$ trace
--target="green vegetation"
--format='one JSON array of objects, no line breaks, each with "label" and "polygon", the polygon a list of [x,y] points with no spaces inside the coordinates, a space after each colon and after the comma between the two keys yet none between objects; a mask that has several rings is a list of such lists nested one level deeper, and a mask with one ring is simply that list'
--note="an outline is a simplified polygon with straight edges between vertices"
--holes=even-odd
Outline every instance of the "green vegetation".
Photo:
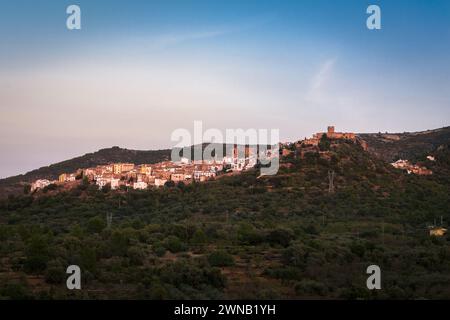
[{"label": "green vegetation", "polygon": [[419,132],[409,132],[390,134],[386,133],[370,134],[360,134],[360,137],[366,141],[369,146],[369,150],[381,158],[388,162],[395,161],[399,159],[406,159],[415,162],[420,159],[424,159],[424,156],[437,149],[439,146],[448,144],[450,140],[450,126],[438,129]]},{"label": "green vegetation", "polygon": [[[133,299],[314,298],[372,299],[381,298],[450,298],[450,237],[430,238],[426,226],[442,216],[445,222],[450,220],[450,203],[447,149],[443,149],[434,169],[436,174],[425,177],[408,175],[374,158],[354,143],[330,144],[328,151],[321,154],[306,154],[304,159],[290,157],[283,160],[278,175],[258,178],[258,171],[249,171],[237,176],[226,176],[211,182],[139,191],[98,191],[95,186],[82,184],[77,188],[52,194],[11,196],[0,203],[0,297],[18,299],[82,299],[115,298]],[[65,286],[65,268],[72,263],[82,268],[82,291],[68,291]],[[382,272],[382,291],[369,291],[366,287],[366,267],[372,264],[380,265]],[[328,194],[328,170],[335,170],[335,193]],[[106,225],[106,213],[113,213],[111,228]]]}]

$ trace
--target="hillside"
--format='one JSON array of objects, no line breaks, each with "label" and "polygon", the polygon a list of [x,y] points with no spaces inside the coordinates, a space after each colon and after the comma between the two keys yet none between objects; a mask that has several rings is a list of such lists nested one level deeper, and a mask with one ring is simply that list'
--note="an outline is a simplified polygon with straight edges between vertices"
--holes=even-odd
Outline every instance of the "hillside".
[{"label": "hillside", "polygon": [[56,179],[62,173],[74,172],[80,168],[86,168],[114,162],[129,162],[137,164],[148,163],[154,163],[164,161],[169,159],[171,150],[167,149],[151,151],[132,150],[115,147],[98,150],[99,151],[54,164],[34,170],[22,175],[15,176],[0,180],[0,195],[22,192],[24,182],[31,182],[38,179]]},{"label": "hillside", "polygon": [[357,134],[368,143],[369,151],[386,161],[391,162],[400,159],[406,159],[414,161],[421,160],[429,153],[435,151],[440,145],[450,144],[450,127],[446,127],[438,129],[423,131],[422,132],[388,133]]},{"label": "hillside", "polygon": [[[99,191],[95,186],[82,184],[75,189],[46,195],[14,197],[0,203],[0,252],[4,258],[0,260],[0,297],[50,299],[96,298],[123,299],[212,299],[361,298],[408,299],[421,298],[450,299],[450,237],[430,238],[426,226],[441,216],[446,224],[450,217],[450,182],[436,176],[414,176],[397,170],[353,143],[341,142],[330,145],[330,150],[305,154],[304,159],[293,154],[282,159],[281,168],[277,175],[258,178],[257,169],[208,182],[142,191]],[[69,264],[79,264],[83,271],[83,291],[69,293],[65,288],[65,266]],[[383,272],[383,290],[370,292],[365,288],[366,278],[365,268],[371,264],[379,264]],[[328,193],[328,173],[335,171],[334,192]],[[107,228],[105,216],[109,212],[113,214],[112,226]]]},{"label": "hillside", "polygon": [[[52,180],[57,179],[60,174],[65,173],[71,173],[81,168],[87,168],[110,163],[114,163],[125,162],[137,164],[150,164],[170,160],[171,153],[170,149],[144,151],[142,150],[133,150],[116,147],[102,149],[96,152],[86,154],[82,156],[54,164],[31,171],[26,174],[0,179],[0,199],[12,194],[18,194],[22,193],[24,185],[38,179],[47,179]],[[190,147],[191,156],[192,160],[197,151],[203,150],[207,147],[223,148],[223,154],[231,155],[233,145],[227,144],[204,144],[200,145],[194,145]],[[188,148],[184,148],[185,153]]]}]

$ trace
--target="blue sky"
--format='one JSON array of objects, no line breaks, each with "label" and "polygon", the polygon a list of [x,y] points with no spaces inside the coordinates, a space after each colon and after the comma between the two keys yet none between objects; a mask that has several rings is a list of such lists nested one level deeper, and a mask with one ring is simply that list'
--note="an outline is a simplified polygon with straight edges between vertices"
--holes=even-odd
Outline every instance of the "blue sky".
[{"label": "blue sky", "polygon": [[[0,147],[5,153],[0,160],[0,177],[16,174],[102,148],[117,145],[128,148],[147,149],[171,147],[170,134],[177,128],[192,129],[194,120],[202,120],[205,128],[279,128],[281,140],[297,140],[334,123],[337,130],[363,132],[423,130],[450,125],[450,0],[373,1],[358,0],[308,1],[214,0],[206,1],[9,1],[3,0],[0,4]],[[70,31],[66,28],[66,7],[71,4],[80,5],[82,14],[82,30]],[[380,5],[382,15],[382,30],[373,31],[366,29],[366,8],[371,4]]]}]

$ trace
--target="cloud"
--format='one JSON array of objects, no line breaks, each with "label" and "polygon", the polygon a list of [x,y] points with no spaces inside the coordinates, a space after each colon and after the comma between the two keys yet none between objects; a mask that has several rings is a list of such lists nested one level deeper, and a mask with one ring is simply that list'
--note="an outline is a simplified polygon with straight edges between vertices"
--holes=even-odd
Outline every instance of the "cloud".
[{"label": "cloud", "polygon": [[322,64],[319,70],[315,75],[312,81],[312,84],[311,89],[313,90],[317,90],[321,88],[326,82],[329,78],[333,70],[336,60],[337,59],[329,59],[322,63]]},{"label": "cloud", "polygon": [[228,34],[241,32],[246,30],[257,29],[275,20],[274,16],[258,16],[260,17],[249,18],[245,23],[217,26],[211,26],[204,30],[179,31],[171,33],[156,35],[150,38],[136,39],[139,41],[143,41],[147,43],[151,49],[157,50],[161,50],[187,42],[201,40],[210,39],[226,35]]},{"label": "cloud", "polygon": [[314,75],[311,80],[310,87],[306,95],[306,100],[311,102],[318,103],[326,102],[327,100],[325,92],[325,86],[328,81],[332,75],[336,61],[335,57],[331,59],[328,59],[323,62],[318,70]]},{"label": "cloud", "polygon": [[150,47],[153,49],[161,50],[166,48],[190,41],[206,39],[214,38],[232,32],[232,30],[227,30],[223,30],[205,31],[186,33],[170,34],[166,34],[155,37],[151,41]]}]

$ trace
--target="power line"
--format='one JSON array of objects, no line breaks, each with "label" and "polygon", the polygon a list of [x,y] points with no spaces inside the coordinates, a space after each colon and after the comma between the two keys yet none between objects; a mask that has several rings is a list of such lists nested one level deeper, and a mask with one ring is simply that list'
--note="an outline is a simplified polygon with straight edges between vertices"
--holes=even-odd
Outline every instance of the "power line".
[{"label": "power line", "polygon": [[333,194],[335,189],[334,186],[334,182],[335,174],[334,170],[330,170],[328,171],[329,187],[328,191],[331,195],[332,192]]},{"label": "power line", "polygon": [[112,212],[108,212],[106,216],[107,226],[107,228],[110,228],[112,224],[112,219],[113,215]]}]

